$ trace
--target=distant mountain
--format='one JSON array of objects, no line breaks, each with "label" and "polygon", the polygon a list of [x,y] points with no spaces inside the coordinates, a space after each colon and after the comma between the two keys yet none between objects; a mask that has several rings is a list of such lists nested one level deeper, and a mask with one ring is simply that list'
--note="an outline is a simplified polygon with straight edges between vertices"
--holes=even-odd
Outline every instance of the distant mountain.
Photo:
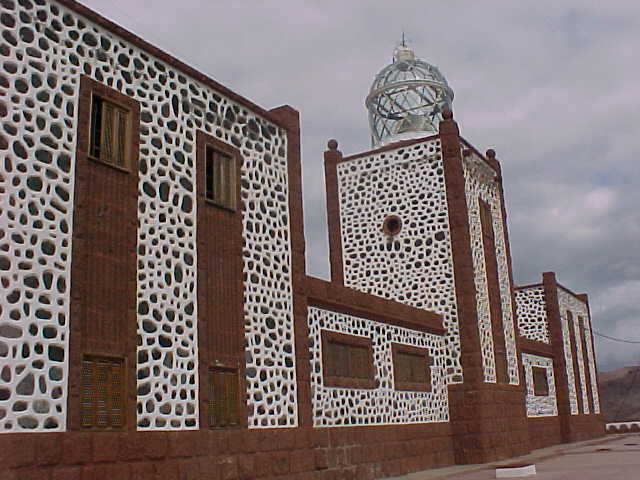
[{"label": "distant mountain", "polygon": [[629,366],[617,370],[599,373],[599,378],[601,397],[601,408],[604,418],[607,423],[619,422],[635,420],[640,420],[640,366]]}]

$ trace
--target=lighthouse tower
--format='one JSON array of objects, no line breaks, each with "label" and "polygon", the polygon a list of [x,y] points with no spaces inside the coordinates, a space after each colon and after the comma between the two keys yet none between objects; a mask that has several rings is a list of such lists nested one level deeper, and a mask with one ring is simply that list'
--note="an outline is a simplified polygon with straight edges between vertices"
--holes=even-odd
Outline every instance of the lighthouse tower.
[{"label": "lighthouse tower", "polygon": [[[503,442],[513,455],[526,449],[526,424],[522,401],[523,389],[517,354],[512,280],[500,167],[492,150],[483,155],[461,137],[452,113],[453,91],[438,68],[418,58],[412,49],[403,44],[395,49],[392,62],[377,74],[365,102],[368,111],[373,150],[343,158],[335,142],[331,143],[325,157],[332,279],[354,289],[441,314],[446,332],[446,376],[449,387],[451,421],[455,423],[474,409],[479,417],[478,448],[467,452],[464,461],[480,461],[497,456],[479,443],[492,435],[503,435],[505,430],[496,426],[496,395],[510,404],[510,440]],[[465,403],[465,391],[475,391],[474,405]]]}]

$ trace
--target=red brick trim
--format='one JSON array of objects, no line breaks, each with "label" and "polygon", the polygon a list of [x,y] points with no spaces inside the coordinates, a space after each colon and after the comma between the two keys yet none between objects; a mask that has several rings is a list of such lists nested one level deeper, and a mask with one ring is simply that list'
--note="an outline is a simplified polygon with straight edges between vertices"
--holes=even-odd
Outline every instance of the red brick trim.
[{"label": "red brick trim", "polygon": [[458,125],[452,118],[441,120],[439,125],[443,159],[445,183],[448,209],[455,282],[458,312],[461,349],[461,361],[464,371],[464,381],[467,388],[484,383],[484,372],[480,361],[481,355],[481,347],[477,322],[477,314],[476,293],[469,227],[468,214],[465,192],[465,183]]},{"label": "red brick trim", "polygon": [[[597,389],[600,407],[600,413],[596,414],[599,416],[602,415],[602,405],[601,407],[602,398],[598,376],[598,372],[596,358],[596,353],[594,341],[593,328],[591,320],[591,315],[589,301],[587,294],[578,294],[577,297],[585,303],[587,307],[588,316],[587,320],[589,324],[591,334],[589,340],[591,343],[591,348],[593,353],[594,359],[593,359],[595,368],[596,384],[591,383],[591,379],[590,375],[588,378],[592,391],[592,407],[595,401],[593,395],[593,388]],[[595,414],[595,409],[590,412]],[[602,427],[604,433],[604,423]]]},{"label": "red brick trim", "polygon": [[554,358],[554,350],[552,346],[542,342],[534,340],[529,339],[524,337],[519,337],[519,351],[526,353],[547,357]]},{"label": "red brick trim", "polygon": [[[83,355],[112,356],[124,359],[125,368],[124,377],[126,395],[124,401],[126,431],[136,431],[136,399],[137,264],[138,171],[140,108],[137,101],[88,77],[80,75],[79,88],[72,245],[69,359],[68,431],[80,431],[80,381]],[[130,172],[88,158],[91,98],[93,92],[110,101],[125,106],[130,112],[131,149],[129,153]]]},{"label": "red brick trim", "polygon": [[496,179],[502,215],[502,223],[509,276],[509,283],[512,289],[510,306],[511,310],[514,331],[516,348],[516,362],[518,362],[518,368],[520,380],[519,386],[523,400],[526,397],[526,386],[524,381],[525,375],[524,367],[521,361],[521,342],[523,338],[519,336],[517,309],[515,297],[513,273],[511,250],[507,218],[508,218],[503,185],[503,180],[500,163],[496,157],[494,151],[490,150],[487,153],[492,155],[492,159],[497,173]]},{"label": "red brick trim", "polygon": [[459,331],[461,350],[460,361],[463,368],[464,384],[448,386],[451,427],[456,434],[453,438],[456,463],[482,463],[486,457],[481,443],[485,429],[482,424],[474,428],[474,434],[468,435],[468,419],[474,417],[473,410],[478,408],[479,398],[473,399],[472,406],[466,393],[471,389],[483,387],[484,372],[481,363],[481,347],[477,323],[476,293],[465,190],[464,173],[460,145],[458,124],[450,117],[441,121],[439,125],[439,133],[442,149],[446,193],[448,210],[458,315],[463,321],[459,321]]},{"label": "red brick trim", "polygon": [[57,0],[60,4],[102,27],[149,54],[192,77],[194,79],[204,84],[222,94],[232,100],[278,125],[283,126],[278,119],[269,112],[256,104],[232,91],[217,82],[211,78],[156,47],[129,31],[112,22],[98,13],[73,0]]},{"label": "red brick trim", "polygon": [[[140,105],[138,101],[116,90],[85,75],[81,75],[79,84],[80,90],[78,105],[78,118],[76,154],[76,159],[88,159],[105,167],[119,171],[125,174],[138,171],[140,133]],[[129,112],[129,151],[127,155],[128,167],[123,168],[97,160],[89,155],[90,143],[91,105],[92,95],[96,95],[125,109]]]},{"label": "red brick trim", "polygon": [[513,289],[516,290],[527,289],[537,287],[542,287],[543,285],[543,283],[533,283],[535,284],[530,284],[519,286],[514,286]]},{"label": "red brick trim", "polygon": [[296,373],[298,402],[298,419],[300,427],[312,426],[310,374],[310,365],[308,355],[308,340],[309,336],[307,324],[307,305],[304,293],[306,274],[302,185],[300,144],[300,124],[299,113],[290,106],[284,105],[270,111],[271,116],[277,120],[287,129],[287,163],[288,169],[290,234],[291,238],[293,301]]},{"label": "red brick trim", "polygon": [[486,276],[494,350],[495,359],[496,381],[505,384],[509,384],[508,364],[504,332],[502,302],[501,297],[495,238],[495,234],[493,226],[493,217],[490,205],[481,199],[479,201],[480,215]]},{"label": "red brick trim", "polygon": [[344,278],[342,250],[341,225],[340,214],[340,204],[338,183],[337,164],[342,160],[342,155],[340,151],[336,149],[330,149],[324,153],[325,184],[326,190],[327,220],[328,224],[329,246],[329,255],[331,274],[331,281],[340,285],[344,285]]},{"label": "red brick trim", "polygon": [[584,414],[583,393],[583,386],[581,380],[579,366],[579,361],[577,353],[577,347],[576,334],[573,313],[569,311],[567,311],[569,334],[571,341],[572,358],[574,377],[576,388],[577,401],[579,414]]},{"label": "red brick trim", "polygon": [[[200,428],[209,428],[210,368],[237,368],[240,382],[238,406],[242,406],[246,390],[244,352],[244,331],[242,327],[244,315],[244,298],[242,244],[242,224],[243,208],[240,185],[242,156],[239,150],[202,131],[196,133],[196,161],[197,247],[197,275],[199,365],[200,393],[199,397],[200,413]],[[213,204],[206,199],[206,146],[210,146],[233,157],[236,165],[236,209],[232,210]],[[247,427],[247,416],[244,410],[240,416],[241,426]]]},{"label": "red brick trim", "polygon": [[594,413],[593,411],[594,407],[593,398],[592,387],[590,379],[589,362],[587,347],[586,331],[584,327],[585,322],[585,318],[582,316],[578,316],[578,326],[580,332],[582,352],[582,358],[585,374],[586,389],[590,414]]},{"label": "red brick trim", "polygon": [[529,441],[532,449],[537,449],[562,443],[562,440],[558,418],[554,416],[548,417],[531,417],[527,419],[529,434]]},{"label": "red brick trim", "polygon": [[350,315],[366,318],[388,324],[443,336],[446,332],[442,325],[442,316],[436,313],[422,310],[390,300],[367,294],[312,277],[306,277],[306,291],[308,298],[308,305],[326,309]]},{"label": "red brick trim", "polygon": [[560,425],[560,429],[563,442],[569,442],[571,438],[571,430],[570,426],[571,418],[571,414],[568,384],[567,368],[565,358],[564,345],[562,331],[562,322],[559,307],[557,291],[557,283],[555,273],[551,272],[542,273],[545,296],[545,303],[549,332],[554,355],[554,374],[556,386],[556,395]]},{"label": "red brick trim", "polygon": [[221,429],[171,432],[163,431],[89,434],[80,432],[16,433],[0,436],[0,451],[4,455],[0,467],[0,478],[47,478],[76,478],[155,479],[159,470],[167,478],[253,478],[330,479],[339,478],[366,479],[394,477],[412,472],[454,464],[450,425],[445,422],[437,423],[326,428]]}]

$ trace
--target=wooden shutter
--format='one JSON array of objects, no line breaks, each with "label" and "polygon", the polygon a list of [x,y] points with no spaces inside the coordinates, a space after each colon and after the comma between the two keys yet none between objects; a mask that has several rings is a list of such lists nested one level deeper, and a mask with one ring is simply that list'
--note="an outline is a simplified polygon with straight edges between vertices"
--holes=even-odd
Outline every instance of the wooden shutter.
[{"label": "wooden shutter", "polygon": [[126,151],[128,136],[127,122],[128,112],[125,111],[119,108],[115,108],[114,113],[114,136],[113,159],[113,163],[118,166],[124,168],[126,167]]},{"label": "wooden shutter", "polygon": [[95,414],[94,401],[95,397],[94,392],[95,366],[95,362],[88,360],[85,358],[82,363],[81,380],[81,422],[82,428],[92,428],[95,424]]},{"label": "wooden shutter", "polygon": [[101,160],[107,163],[113,163],[113,148],[115,131],[114,133],[115,113],[114,106],[107,101],[103,101],[102,118],[102,126],[101,133],[102,131],[101,144],[101,153],[100,160]]},{"label": "wooden shutter", "polygon": [[236,175],[236,170],[234,162],[234,158],[228,155],[224,155],[224,161],[226,166],[225,179],[226,179],[225,186],[225,194],[226,204],[230,209],[235,209]]},{"label": "wooden shutter", "polygon": [[95,410],[96,424],[98,428],[107,428],[109,424],[109,367],[105,362],[97,361],[95,368],[95,379],[94,383],[95,389]]},{"label": "wooden shutter", "polygon": [[214,193],[214,150],[207,146],[205,149],[205,198],[209,200],[215,200]]},{"label": "wooden shutter", "polygon": [[322,346],[323,380],[325,386],[334,387],[357,388],[374,388],[375,384],[373,364],[373,356],[371,339],[328,331],[322,331]]},{"label": "wooden shutter", "polygon": [[105,430],[122,428],[125,424],[124,401],[123,360],[91,356],[85,356],[82,361],[81,384],[81,426],[85,429]]},{"label": "wooden shutter", "polygon": [[364,379],[369,378],[369,365],[368,352],[366,348],[361,346],[351,345],[353,346],[349,346],[350,359],[349,360],[350,374],[353,378]]},{"label": "wooden shutter", "polygon": [[205,150],[205,195],[207,199],[221,206],[231,209],[236,209],[236,173],[235,158],[208,145]]},{"label": "wooden shutter", "polygon": [[215,368],[210,370],[209,414],[209,424],[211,428],[222,427],[230,427],[240,425],[239,412],[239,391],[238,386],[239,378],[237,369]]},{"label": "wooden shutter", "polygon": [[100,159],[101,145],[102,119],[103,102],[101,98],[96,96],[92,96],[91,101],[90,137],[89,155],[95,159]]},{"label": "wooden shutter", "polygon": [[128,168],[127,155],[130,140],[129,129],[129,111],[115,104],[94,95],[92,99],[90,129],[90,140],[89,155],[93,158],[121,168]]},{"label": "wooden shutter", "polygon": [[532,367],[532,370],[534,393],[535,396],[547,396],[549,393],[549,389],[547,373],[546,369],[542,367]]},{"label": "wooden shutter", "polygon": [[122,363],[118,364],[112,363],[109,368],[110,378],[110,418],[112,428],[120,428],[124,426],[124,384]]},{"label": "wooden shutter", "polygon": [[238,425],[238,375],[237,371],[228,371],[224,373],[225,381],[225,424],[228,426],[233,426]]},{"label": "wooden shutter", "polygon": [[220,205],[224,205],[223,192],[224,181],[224,177],[223,164],[220,157],[220,152],[215,151],[214,156],[214,201]]},{"label": "wooden shutter", "polygon": [[394,385],[396,390],[419,391],[431,391],[431,374],[430,370],[431,360],[427,349],[408,345],[394,343],[392,346],[392,352],[394,375]]}]

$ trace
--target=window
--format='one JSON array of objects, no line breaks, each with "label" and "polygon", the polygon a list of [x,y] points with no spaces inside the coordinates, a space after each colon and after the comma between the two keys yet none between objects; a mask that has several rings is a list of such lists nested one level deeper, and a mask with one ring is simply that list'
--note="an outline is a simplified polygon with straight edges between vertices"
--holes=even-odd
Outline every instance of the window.
[{"label": "window", "polygon": [[205,198],[209,201],[228,209],[235,210],[236,206],[236,169],[234,156],[207,145],[205,151]]},{"label": "window", "polygon": [[84,356],[82,361],[81,384],[81,424],[83,429],[100,430],[106,430],[121,429],[125,424],[124,405],[124,390],[123,363],[122,359],[93,356]]},{"label": "window", "polygon": [[396,215],[390,215],[385,218],[383,222],[383,226],[382,228],[384,233],[389,236],[395,236],[401,231],[402,227],[402,220]]},{"label": "window", "polygon": [[495,236],[494,234],[493,221],[491,207],[489,203],[483,200],[479,200],[480,216],[482,229],[482,233],[484,237],[493,241]]},{"label": "window", "polygon": [[231,368],[213,368],[210,370],[209,381],[210,390],[209,395],[209,424],[210,428],[236,427],[240,425],[239,379],[238,370]]},{"label": "window", "polygon": [[532,367],[532,370],[534,393],[535,396],[545,396],[549,395],[549,388],[546,368],[540,367]]},{"label": "window", "polygon": [[332,387],[363,388],[375,388],[371,339],[367,338],[341,334],[336,332],[322,331],[322,350],[324,378],[324,385]]},{"label": "window", "polygon": [[431,368],[432,362],[427,349],[405,345],[397,344],[392,344],[392,349],[394,376],[394,385],[396,390],[423,391],[431,391]]},{"label": "window", "polygon": [[122,107],[93,93],[91,100],[91,105],[89,157],[114,166],[125,169],[129,168],[128,153],[131,141],[129,123],[129,110]]}]

